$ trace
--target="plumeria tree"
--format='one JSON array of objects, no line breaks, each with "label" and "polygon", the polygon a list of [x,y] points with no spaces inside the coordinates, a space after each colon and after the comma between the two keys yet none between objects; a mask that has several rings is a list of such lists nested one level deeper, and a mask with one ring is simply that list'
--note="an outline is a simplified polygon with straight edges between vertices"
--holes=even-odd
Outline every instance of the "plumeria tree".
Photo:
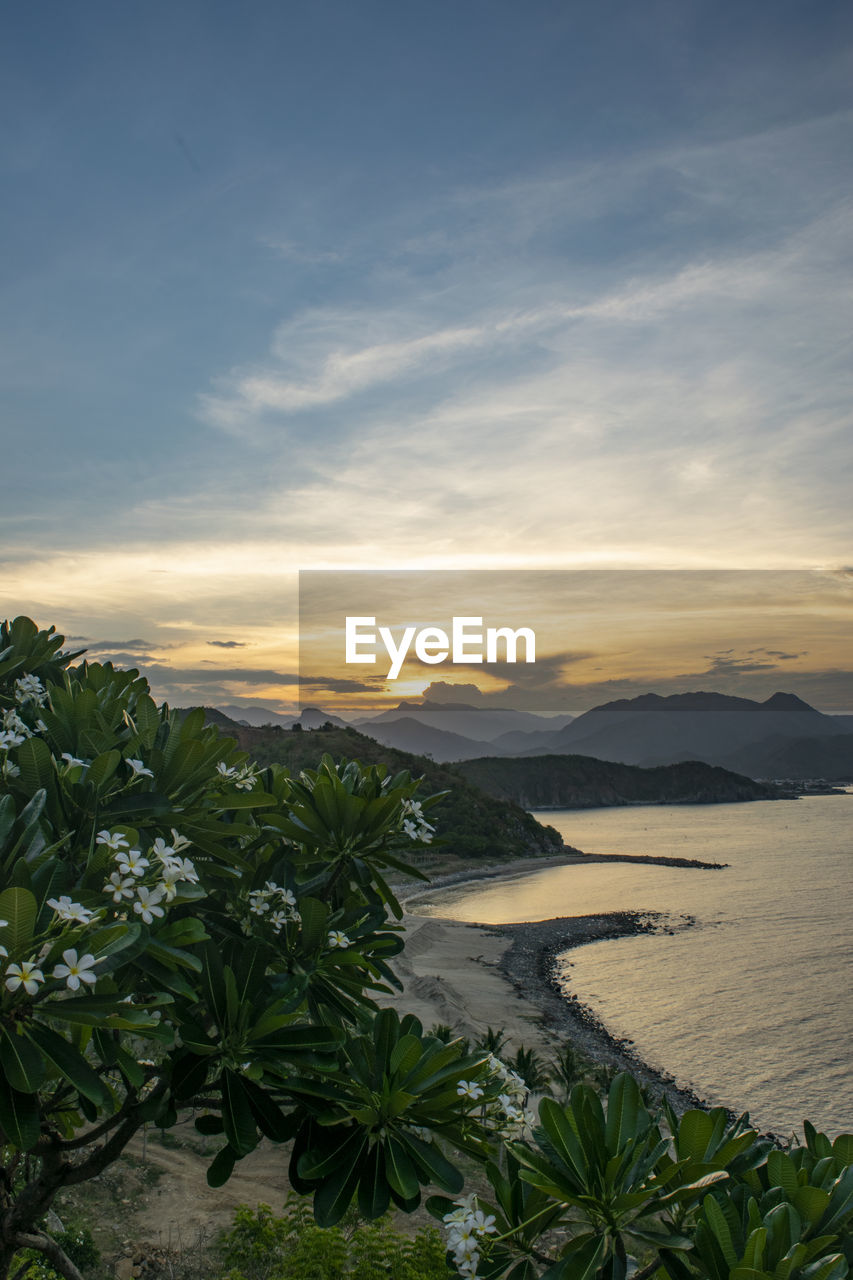
[{"label": "plumeria tree", "polygon": [[184,715],[156,705],[139,673],[82,661],[62,650],[63,638],[20,617],[0,630],[0,1275],[7,1276],[19,1249],[39,1249],[62,1275],[79,1280],[79,1273],[40,1224],[58,1192],[95,1177],[118,1157],[146,1120],[167,1128],[192,1105],[200,1131],[220,1138],[207,1178],[219,1185],[263,1137],[292,1143],[291,1176],[295,1186],[313,1193],[318,1221],[335,1222],[354,1198],[371,1213],[393,1203],[410,1210],[427,1182],[458,1192],[462,1177],[434,1140],[448,1139],[456,1150],[485,1153],[481,1097],[499,1092],[483,1052],[465,1056],[424,1034],[416,1020],[376,1013],[378,998],[397,984],[388,961],[401,950],[400,909],[387,873],[410,872],[405,852],[434,833],[411,777],[324,760],[320,768],[293,780],[279,767],[260,773],[197,711]]}]

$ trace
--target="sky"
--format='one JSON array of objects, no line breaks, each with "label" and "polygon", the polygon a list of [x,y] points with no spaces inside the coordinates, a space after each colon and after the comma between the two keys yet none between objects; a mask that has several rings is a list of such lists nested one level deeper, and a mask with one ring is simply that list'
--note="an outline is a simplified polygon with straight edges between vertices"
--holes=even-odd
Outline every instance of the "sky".
[{"label": "sky", "polygon": [[7,12],[0,58],[0,171],[2,178],[0,617],[24,612],[105,656],[139,665],[168,700],[290,705],[297,652],[297,571],[309,569],[812,569],[834,580],[850,562],[853,196],[853,9],[841,0],[582,2],[315,0],[311,3],[44,3]]}]

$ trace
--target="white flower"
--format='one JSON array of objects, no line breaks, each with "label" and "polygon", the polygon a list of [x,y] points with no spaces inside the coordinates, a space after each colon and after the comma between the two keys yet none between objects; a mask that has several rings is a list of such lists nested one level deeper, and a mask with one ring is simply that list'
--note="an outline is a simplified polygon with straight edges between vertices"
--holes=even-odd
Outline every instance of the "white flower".
[{"label": "white flower", "polygon": [[60,757],[65,761],[69,769],[75,767],[81,767],[88,768],[90,762],[84,759],[73,756],[71,753],[63,752]]},{"label": "white flower", "polygon": [[8,926],[8,920],[2,919],[0,919],[0,928],[4,928]]},{"label": "white flower", "polygon": [[161,884],[160,886],[164,892],[166,902],[171,902],[175,899],[177,892],[177,885],[181,878],[174,867],[165,867],[163,871]]},{"label": "white flower", "polygon": [[76,949],[70,949],[63,952],[64,964],[57,964],[53,972],[54,977],[60,979],[65,978],[67,989],[74,991],[79,990],[81,982],[91,985],[95,985],[96,977],[93,967],[97,962],[94,956],[88,953],[78,959],[78,955]]},{"label": "white flower", "polygon": [[266,900],[268,896],[266,892],[262,890],[255,890],[248,894],[249,907],[250,913],[261,916],[270,911],[270,903]]},{"label": "white flower", "polygon": [[40,679],[30,674],[17,679],[15,683],[15,700],[20,704],[30,700],[35,701],[39,706],[43,705],[46,699],[46,691]]},{"label": "white flower", "polygon": [[118,864],[119,871],[124,875],[129,873],[137,877],[144,875],[144,870],[151,865],[147,859],[143,858],[140,850],[136,849],[118,851],[115,855],[115,860]]},{"label": "white flower", "polygon": [[3,728],[26,738],[32,737],[32,732],[21,718],[15,710],[11,709],[4,713],[2,718]]},{"label": "white flower", "polygon": [[23,985],[26,992],[30,995],[35,995],[39,984],[45,981],[42,971],[36,967],[36,961],[25,961],[20,965],[14,963],[7,966],[5,985],[10,992],[15,992]]},{"label": "white flower", "polygon": [[129,848],[129,842],[123,834],[119,833],[111,833],[105,829],[97,833],[96,844],[105,846],[113,851]]},{"label": "white flower", "polygon": [[6,948],[0,943],[0,957],[8,957],[8,952]]},{"label": "white flower", "polygon": [[174,867],[178,874],[178,879],[192,883],[198,883],[199,877],[194,865],[190,859],[186,858],[177,858]]},{"label": "white flower", "polygon": [[103,887],[103,892],[110,893],[115,903],[121,903],[123,899],[132,899],[134,895],[135,881],[133,877],[123,877],[119,871],[115,871],[110,874],[109,880]]},{"label": "white flower", "polygon": [[145,776],[153,778],[153,772],[145,766],[142,760],[131,758],[126,758],[125,762],[132,770],[134,777],[143,777]]},{"label": "white flower", "polygon": [[235,768],[229,768],[225,761],[219,761],[216,766],[217,772],[222,780],[226,781],[230,781],[238,776],[238,770]]},{"label": "white flower", "polygon": [[236,788],[242,790],[251,790],[257,778],[256,774],[247,768],[244,768],[234,780]]},{"label": "white flower", "polygon": [[0,750],[8,751],[20,745],[26,740],[25,736],[10,730],[0,730]]},{"label": "white flower", "polygon": [[3,773],[6,778],[15,778],[20,776],[21,770],[18,766],[7,761],[3,767]]},{"label": "white flower", "polygon": [[43,720],[39,718],[36,721],[35,727],[36,731],[40,733],[44,733],[48,732],[48,727]]},{"label": "white flower", "polygon": [[61,895],[58,900],[54,898],[47,900],[47,905],[53,909],[62,921],[75,921],[80,923],[87,924],[93,919],[95,913],[78,903],[73,902],[69,895]]},{"label": "white flower", "polygon": [[484,1095],[484,1090],[475,1082],[471,1081],[459,1080],[456,1091],[458,1096],[462,1097],[466,1097],[472,1100],[476,1100]]},{"label": "white flower", "polygon": [[192,842],[187,838],[179,834],[175,828],[171,828],[172,842],[175,852],[180,852],[184,849],[190,847]]},{"label": "white flower", "polygon": [[166,895],[166,900],[171,901],[175,898],[177,891],[177,884],[183,882],[198,883],[198,876],[192,863],[189,859],[183,859],[176,857],[163,865],[162,882]]},{"label": "white flower", "polygon": [[281,929],[287,922],[290,917],[286,911],[278,910],[271,913],[269,917],[269,923],[273,928],[276,934],[280,933]]},{"label": "white flower", "polygon": [[345,933],[339,930],[333,930],[328,933],[327,945],[332,949],[338,948],[343,949],[351,946],[351,941]]},{"label": "white flower", "polygon": [[168,845],[162,837],[157,837],[154,841],[151,851],[162,863],[171,863],[176,857],[176,849],[172,846]]},{"label": "white flower", "polygon": [[140,885],[137,889],[137,900],[134,904],[134,912],[141,915],[143,921],[147,924],[153,923],[154,917],[163,917],[165,913],[163,908],[158,905],[164,897],[164,889],[158,885],[152,890]]},{"label": "white flower", "polygon": [[290,889],[281,889],[279,892],[280,897],[286,907],[295,907],[297,903],[296,895]]}]

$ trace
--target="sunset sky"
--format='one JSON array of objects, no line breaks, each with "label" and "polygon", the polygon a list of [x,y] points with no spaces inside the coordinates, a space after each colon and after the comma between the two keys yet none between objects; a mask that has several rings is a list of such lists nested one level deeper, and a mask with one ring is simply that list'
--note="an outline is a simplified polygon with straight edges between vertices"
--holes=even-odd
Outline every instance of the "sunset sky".
[{"label": "sunset sky", "polygon": [[[781,627],[708,647],[704,669],[674,623],[671,664],[655,673],[644,658],[585,635],[583,683],[659,681],[671,673],[729,680],[762,647],[780,684],[832,711],[847,705],[851,544],[853,163],[853,8],[842,0],[668,0],[657,3],[489,0],[283,4],[272,2],[46,3],[7,9],[0,58],[3,284],[0,296],[3,503],[0,512],[0,617],[23,612],[151,675],[155,693],[174,702],[293,704],[298,569],[817,569],[817,595]],[[551,657],[575,652],[577,637],[554,635]]]}]

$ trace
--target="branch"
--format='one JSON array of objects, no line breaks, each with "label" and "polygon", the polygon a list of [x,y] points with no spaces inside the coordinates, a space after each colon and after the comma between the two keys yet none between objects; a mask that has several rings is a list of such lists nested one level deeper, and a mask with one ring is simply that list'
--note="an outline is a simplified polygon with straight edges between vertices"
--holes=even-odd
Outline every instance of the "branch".
[{"label": "branch", "polygon": [[119,1110],[98,1125],[73,1139],[59,1141],[59,1149],[66,1152],[78,1149],[95,1141],[122,1122],[138,1099],[127,1096]]},{"label": "branch", "polygon": [[640,1271],[636,1272],[632,1280],[650,1280],[660,1268],[662,1265],[660,1257]]},{"label": "branch", "polygon": [[55,1269],[67,1280],[84,1280],[84,1277],[58,1244],[50,1237],[44,1233],[29,1233],[19,1232],[15,1234],[13,1242],[17,1247],[34,1249],[44,1254]]}]

